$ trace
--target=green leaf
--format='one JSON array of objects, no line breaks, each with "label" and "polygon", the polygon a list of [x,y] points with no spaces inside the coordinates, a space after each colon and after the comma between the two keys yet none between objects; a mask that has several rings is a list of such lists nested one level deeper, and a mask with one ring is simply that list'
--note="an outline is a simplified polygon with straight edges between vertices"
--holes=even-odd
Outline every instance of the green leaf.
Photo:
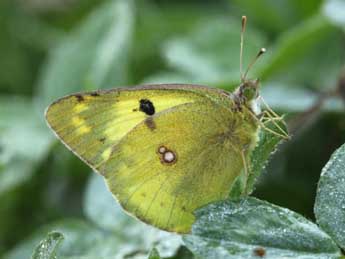
[{"label": "green leaf", "polygon": [[155,248],[153,248],[150,253],[148,259],[161,259],[161,258],[157,249]]},{"label": "green leaf", "polygon": [[345,249],[345,144],[334,152],[330,159],[323,169],[320,178],[318,186],[314,210],[317,221],[321,228],[331,236],[339,246]]},{"label": "green leaf", "polygon": [[5,96],[0,97],[0,195],[1,195],[21,185],[30,179],[38,165],[47,153],[49,149],[52,138],[52,136],[48,131],[42,117],[36,113],[34,105],[31,100],[23,97]]},{"label": "green leaf", "polygon": [[50,232],[45,239],[41,241],[34,251],[31,258],[34,259],[55,259],[56,257],[57,248],[64,238],[62,234],[58,232]]},{"label": "green leaf", "polygon": [[265,258],[337,258],[340,254],[339,249],[329,236],[321,230],[313,223],[296,213],[284,208],[253,198],[249,198],[236,201],[224,201],[212,204],[197,211],[196,214],[197,219],[192,228],[192,234],[184,236],[185,245],[195,254],[201,258],[221,258],[225,259],[232,258],[258,258],[258,254]]},{"label": "green leaf", "polygon": [[39,98],[44,108],[51,102],[56,99],[70,93],[89,89],[108,88],[118,85],[125,84],[128,80],[127,66],[128,64],[128,54],[131,42],[133,26],[133,12],[132,1],[122,0],[112,0],[103,4],[96,10],[77,28],[51,51],[48,60],[39,80]]}]

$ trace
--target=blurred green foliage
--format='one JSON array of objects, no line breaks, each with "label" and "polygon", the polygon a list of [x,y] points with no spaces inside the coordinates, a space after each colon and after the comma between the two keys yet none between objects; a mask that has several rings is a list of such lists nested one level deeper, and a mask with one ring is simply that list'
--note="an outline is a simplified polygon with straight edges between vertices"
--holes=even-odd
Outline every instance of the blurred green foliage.
[{"label": "blurred green foliage", "polygon": [[345,141],[345,118],[344,101],[340,93],[345,91],[345,83],[339,79],[344,74],[345,40],[345,1],[341,0],[262,0],[185,1],[151,0],[66,1],[60,0],[39,1],[35,0],[1,0],[0,5],[0,241],[0,258],[29,258],[40,241],[46,238],[49,231],[60,231],[66,238],[59,246],[60,252],[64,257],[85,255],[92,258],[114,254],[128,258],[146,258],[154,246],[160,253],[151,252],[151,258],[192,258],[186,247],[180,247],[181,237],[164,233],[146,226],[123,213],[107,191],[102,181],[56,140],[44,122],[44,108],[56,98],[77,91],[154,82],[159,83],[171,82],[198,83],[231,90],[239,83],[239,52],[240,16],[248,15],[248,26],[245,38],[244,61],[247,65],[261,47],[266,47],[268,51],[250,73],[250,77],[260,77],[262,84],[262,94],[274,110],[285,114],[293,135],[292,140],[282,145],[272,158],[254,193],[258,197],[294,210],[309,218],[313,218],[313,205],[320,172],[332,152]]}]

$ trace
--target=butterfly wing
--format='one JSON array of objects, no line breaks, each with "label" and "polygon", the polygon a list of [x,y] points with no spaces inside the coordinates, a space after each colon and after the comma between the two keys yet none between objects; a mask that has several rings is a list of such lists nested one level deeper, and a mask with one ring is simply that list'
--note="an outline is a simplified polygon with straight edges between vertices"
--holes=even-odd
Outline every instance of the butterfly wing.
[{"label": "butterfly wing", "polygon": [[196,86],[194,91],[186,90],[180,85],[170,85],[166,86],[156,85],[149,86],[138,88],[118,89],[76,94],[70,95],[60,99],[49,106],[46,112],[46,119],[49,125],[65,145],[73,152],[96,171],[109,157],[113,146],[134,127],[141,122],[151,117],[152,115],[181,104],[191,103],[201,99],[202,95]]},{"label": "butterfly wing", "polygon": [[226,198],[235,179],[240,173],[243,167],[243,161],[240,156],[243,149],[249,150],[255,144],[256,136],[256,124],[252,121],[244,123],[248,119],[244,113],[235,113],[217,104],[210,99],[204,97],[198,101],[182,104],[152,116],[152,122],[156,127],[152,130],[146,122],[142,122],[127,134],[121,140],[114,148],[109,158],[101,169],[109,188],[126,211],[134,215],[143,221],[165,230],[183,233],[189,232],[194,219],[193,210],[213,201]]}]

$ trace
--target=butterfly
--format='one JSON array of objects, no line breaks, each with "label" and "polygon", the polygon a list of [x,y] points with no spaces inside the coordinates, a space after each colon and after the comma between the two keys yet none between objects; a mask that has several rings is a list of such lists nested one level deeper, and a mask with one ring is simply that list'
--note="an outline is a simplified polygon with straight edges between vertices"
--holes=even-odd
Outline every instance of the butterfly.
[{"label": "butterfly", "polygon": [[[244,174],[246,178],[250,173],[249,157],[258,140],[258,131],[260,127],[272,132],[263,122],[262,118],[274,121],[278,116],[271,110],[258,114],[253,107],[256,103],[259,96],[258,88],[259,80],[246,80],[247,72],[257,58],[265,52],[261,49],[255,60],[248,67],[246,73],[242,73],[243,33],[245,29],[246,17],[242,17],[241,49],[241,83],[233,93],[218,89],[198,85],[178,84],[145,85],[131,88],[120,88],[72,94],[53,102],[46,110],[46,120],[59,139],[76,155],[94,170],[103,176],[110,191],[125,210],[144,222],[164,230],[180,233],[188,233],[195,219],[193,211],[211,202],[227,198],[237,178]],[[286,137],[286,133],[282,130],[274,133]]]}]

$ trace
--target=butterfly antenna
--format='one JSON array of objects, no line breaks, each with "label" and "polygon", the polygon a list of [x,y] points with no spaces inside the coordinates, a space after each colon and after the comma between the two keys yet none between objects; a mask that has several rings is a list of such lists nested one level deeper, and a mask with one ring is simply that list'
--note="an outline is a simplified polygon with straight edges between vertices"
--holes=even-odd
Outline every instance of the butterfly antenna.
[{"label": "butterfly antenna", "polygon": [[243,76],[243,80],[245,79],[249,71],[257,61],[266,51],[266,49],[265,48],[261,48],[256,56],[253,60],[249,65],[247,69],[246,70],[246,71]]},{"label": "butterfly antenna", "polygon": [[240,48],[240,66],[241,82],[243,82],[245,78],[245,76],[243,74],[243,51],[244,37],[244,33],[245,33],[247,17],[246,16],[242,16],[242,27],[241,31]]}]

